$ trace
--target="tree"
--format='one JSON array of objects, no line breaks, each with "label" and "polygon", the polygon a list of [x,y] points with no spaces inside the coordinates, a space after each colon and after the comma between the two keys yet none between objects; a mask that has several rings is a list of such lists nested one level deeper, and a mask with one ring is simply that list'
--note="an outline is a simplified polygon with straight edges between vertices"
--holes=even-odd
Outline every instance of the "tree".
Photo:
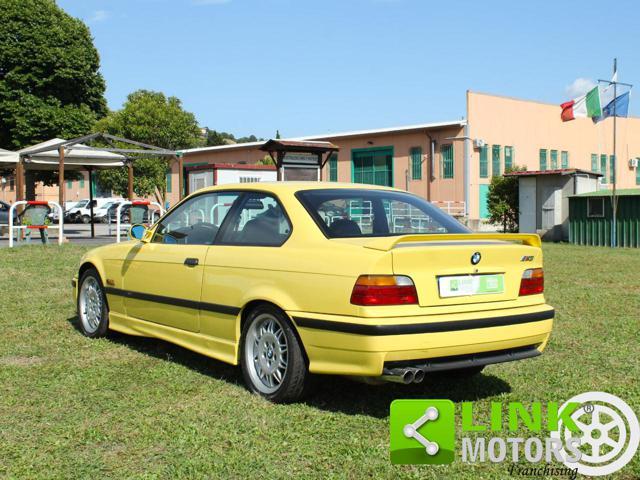
[{"label": "tree", "polygon": [[237,138],[232,134],[225,132],[219,132],[215,130],[211,130],[207,129],[206,146],[215,146],[242,143],[255,142],[265,140],[254,135],[245,136]]},{"label": "tree", "polygon": [[279,131],[280,130],[276,130],[276,137],[274,138],[279,139],[281,139],[281,135]]},{"label": "tree", "polygon": [[[122,109],[111,113],[96,123],[96,131],[108,133],[171,150],[189,148],[198,145],[201,132],[194,115],[184,110],[179,99],[175,97],[166,97],[163,93],[144,90],[138,90],[129,95]],[[165,158],[149,157],[140,156],[134,159],[134,190],[138,196],[146,196],[155,193],[160,201],[166,199],[166,174],[169,167],[169,160]],[[101,185],[121,195],[127,194],[128,174],[125,169],[101,170],[99,177]]]},{"label": "tree", "polygon": [[[489,220],[491,224],[502,226],[504,232],[518,232],[519,202],[518,176],[493,176],[489,187],[488,200]],[[515,166],[504,172],[507,173],[511,171],[525,171],[525,167]]]},{"label": "tree", "polygon": [[[17,149],[55,137],[72,138],[89,133],[95,121],[107,113],[106,102],[104,98],[105,82],[99,71],[99,56],[87,26],[81,21],[68,15],[51,0],[1,0],[0,13],[0,119],[0,148]],[[31,172],[27,180],[28,188],[36,181],[42,181],[46,184],[57,184],[57,172]]]},{"label": "tree", "polygon": [[271,155],[267,154],[265,156],[257,161],[257,164],[262,165],[275,165],[275,164]]}]

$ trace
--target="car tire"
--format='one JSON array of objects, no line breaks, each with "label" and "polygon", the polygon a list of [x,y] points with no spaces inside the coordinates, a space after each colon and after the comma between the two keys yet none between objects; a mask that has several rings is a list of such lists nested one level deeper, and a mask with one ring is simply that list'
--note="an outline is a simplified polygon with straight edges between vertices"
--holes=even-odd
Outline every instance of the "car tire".
[{"label": "car tire", "polygon": [[305,392],[309,377],[307,365],[300,341],[289,320],[283,312],[272,306],[265,304],[255,308],[249,313],[242,330],[240,349],[240,363],[245,383],[250,391],[276,403],[287,403],[299,400]]},{"label": "car tire", "polygon": [[82,215],[81,220],[82,223],[85,224],[89,224],[90,222],[90,217],[87,215]]},{"label": "car tire", "polygon": [[109,322],[109,311],[103,285],[98,273],[95,269],[90,268],[81,275],[78,282],[77,311],[80,329],[84,336],[91,338],[98,338],[103,337],[107,334]]}]

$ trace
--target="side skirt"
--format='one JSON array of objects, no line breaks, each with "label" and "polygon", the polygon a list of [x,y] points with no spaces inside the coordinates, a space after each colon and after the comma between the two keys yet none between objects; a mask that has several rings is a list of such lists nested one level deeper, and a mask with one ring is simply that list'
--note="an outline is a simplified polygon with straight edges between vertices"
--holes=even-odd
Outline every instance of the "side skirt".
[{"label": "side skirt", "polygon": [[186,331],[163,325],[132,318],[122,314],[110,312],[109,317],[109,328],[124,334],[162,339],[198,353],[233,365],[237,365],[237,344],[230,342],[226,342],[219,339],[193,332]]}]

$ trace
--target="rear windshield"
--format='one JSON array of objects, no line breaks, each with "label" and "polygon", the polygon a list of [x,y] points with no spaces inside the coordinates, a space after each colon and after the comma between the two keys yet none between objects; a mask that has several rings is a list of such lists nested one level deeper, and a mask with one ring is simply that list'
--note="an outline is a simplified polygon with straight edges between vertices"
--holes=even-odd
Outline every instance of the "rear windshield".
[{"label": "rear windshield", "polygon": [[456,220],[422,198],[407,193],[379,190],[357,189],[322,189],[299,191],[296,195],[326,236],[330,238],[394,236],[412,234],[469,233],[468,229]]}]

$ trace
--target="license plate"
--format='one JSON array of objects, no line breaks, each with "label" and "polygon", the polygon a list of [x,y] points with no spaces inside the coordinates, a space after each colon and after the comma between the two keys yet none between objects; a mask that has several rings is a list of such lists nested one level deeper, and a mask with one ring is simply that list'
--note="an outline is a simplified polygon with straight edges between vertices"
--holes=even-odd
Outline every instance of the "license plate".
[{"label": "license plate", "polygon": [[438,281],[440,297],[451,297],[490,294],[499,294],[504,292],[504,276],[501,274],[487,274],[483,275],[471,275],[449,276],[438,277]]}]

